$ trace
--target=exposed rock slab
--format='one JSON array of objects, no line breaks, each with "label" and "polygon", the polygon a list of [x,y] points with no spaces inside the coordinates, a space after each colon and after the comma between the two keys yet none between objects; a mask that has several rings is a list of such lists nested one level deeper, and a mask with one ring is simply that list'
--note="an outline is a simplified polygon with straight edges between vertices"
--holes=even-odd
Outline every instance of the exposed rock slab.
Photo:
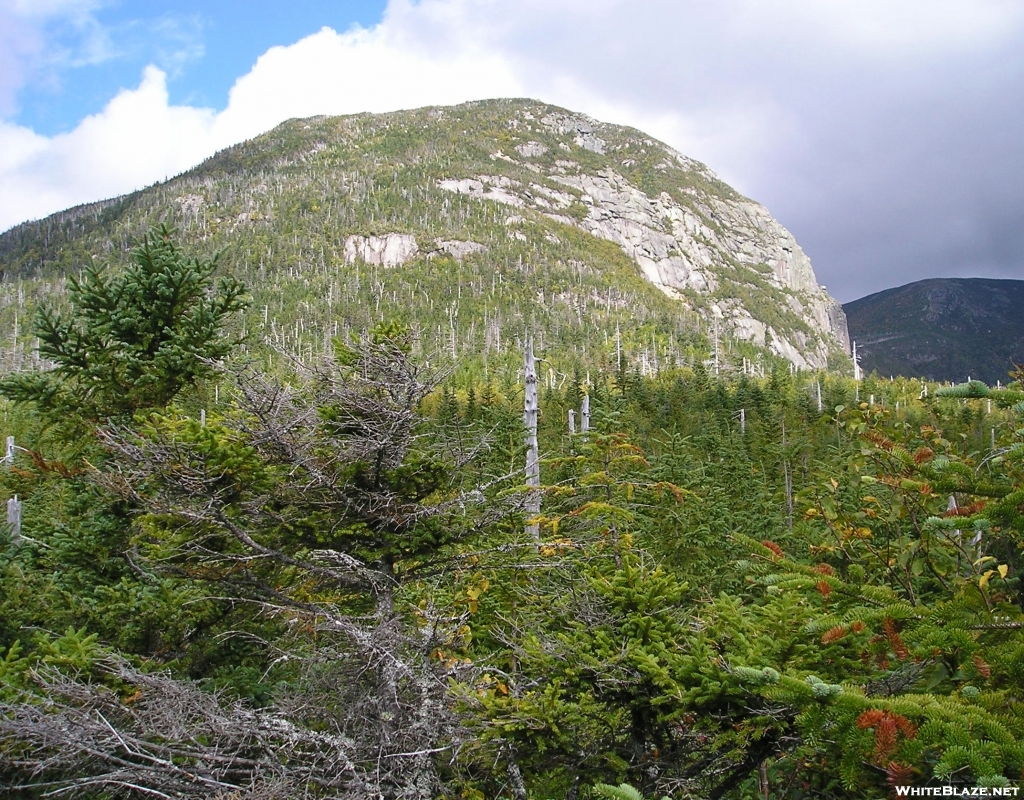
[{"label": "exposed rock slab", "polygon": [[519,183],[503,176],[480,176],[476,178],[468,178],[457,180],[443,180],[438,183],[439,188],[479,199],[491,200],[519,207],[525,206],[525,202],[516,194],[508,190]]},{"label": "exposed rock slab", "polygon": [[350,236],[346,239],[344,247],[344,259],[347,264],[360,260],[368,264],[390,267],[402,264],[416,256],[419,250],[415,237],[409,234],[389,233],[382,236]]},{"label": "exposed rock slab", "polygon": [[535,141],[530,141],[526,143],[518,145],[514,148],[521,156],[528,157],[536,157],[544,155],[549,150],[546,146]]},{"label": "exposed rock slab", "polygon": [[450,255],[458,261],[460,261],[468,255],[487,251],[486,245],[471,241],[434,239],[434,243],[438,250],[445,252]]},{"label": "exposed rock slab", "polygon": [[[536,212],[561,224],[572,225],[616,244],[635,261],[645,278],[671,297],[702,313],[716,307],[725,332],[766,347],[801,367],[822,368],[836,349],[851,350],[843,308],[817,282],[809,259],[789,232],[759,204],[744,198],[723,184],[706,166],[638,132],[606,125],[587,116],[549,108],[544,114],[522,111],[508,121],[510,130],[523,136],[511,149],[522,161],[500,153],[500,159],[537,174],[526,181],[504,175],[479,175],[438,181],[440,189]],[[580,148],[605,157],[607,167],[582,167],[594,158],[558,158],[552,167],[528,160],[544,157],[554,148],[577,154]],[[672,191],[648,192],[639,187],[652,183]],[[526,241],[522,231],[511,231],[509,236]],[[648,171],[636,173],[642,162]]]},{"label": "exposed rock slab", "polygon": [[[546,185],[536,181],[526,184],[500,175],[439,181],[441,189],[517,207],[533,209],[558,222],[582,228],[593,235],[614,242],[637,263],[646,279],[670,296],[687,303],[687,291],[718,300],[724,328],[737,337],[765,346],[804,369],[826,367],[829,353],[836,344],[849,352],[849,340],[842,308],[818,284],[809,260],[791,234],[763,206],[743,198],[728,200],[711,196],[692,196],[685,205],[665,191],[652,198],[611,167],[591,173],[582,172],[575,161],[559,160]],[[777,331],[736,298],[717,296],[727,273],[735,280],[766,281],[779,290],[774,299],[802,321],[807,330]],[[572,115],[549,115],[541,122],[551,130],[578,137],[595,133],[588,119]],[[706,168],[673,151],[667,151],[675,162],[687,169],[700,170],[705,178],[715,178]],[[587,208],[583,217],[562,213],[577,203]],[[516,151],[535,152],[532,141]]]},{"label": "exposed rock slab", "polygon": [[[388,233],[381,236],[350,236],[346,239],[344,249],[344,259],[346,263],[353,263],[358,260],[368,264],[389,267],[401,265],[420,255],[421,251],[414,236],[401,233]],[[486,246],[477,242],[462,240],[448,240],[437,238],[433,241],[434,249],[427,248],[426,258],[441,253],[446,253],[459,261],[469,255],[486,251]]]}]

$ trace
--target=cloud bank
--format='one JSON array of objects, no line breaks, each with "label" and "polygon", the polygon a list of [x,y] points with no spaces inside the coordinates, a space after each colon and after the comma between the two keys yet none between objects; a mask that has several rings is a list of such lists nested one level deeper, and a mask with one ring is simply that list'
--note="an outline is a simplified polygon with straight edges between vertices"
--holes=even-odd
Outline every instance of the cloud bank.
[{"label": "cloud bank", "polygon": [[[262,132],[291,117],[391,110],[501,96],[528,96],[643,129],[709,165],[741,191],[766,204],[809,251],[819,276],[841,300],[923,277],[960,274],[1024,277],[1024,151],[1024,114],[1018,101],[1024,87],[1024,6],[1014,0],[744,0],[651,0],[641,4],[620,0],[392,0],[379,26],[340,33],[326,28],[294,44],[269,49],[235,85],[223,110],[170,105],[162,71],[147,67],[139,86],[121,91],[104,109],[65,134],[49,137],[0,121],[0,229],[68,206],[129,191],[189,168],[217,150]],[[27,44],[42,29],[21,18]]]}]

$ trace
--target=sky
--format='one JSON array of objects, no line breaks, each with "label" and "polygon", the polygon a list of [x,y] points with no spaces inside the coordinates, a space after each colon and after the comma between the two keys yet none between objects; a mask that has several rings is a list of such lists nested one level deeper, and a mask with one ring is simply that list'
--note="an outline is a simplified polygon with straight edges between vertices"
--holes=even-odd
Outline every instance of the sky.
[{"label": "sky", "polygon": [[842,302],[927,277],[1024,278],[1024,3],[1019,0],[332,0],[247,0],[0,0],[0,231],[70,206],[128,192],[185,171],[222,148],[259,134],[290,117],[394,110],[496,97],[531,97],[645,131],[706,164],[741,192],[767,206],[809,254],[819,280]]}]

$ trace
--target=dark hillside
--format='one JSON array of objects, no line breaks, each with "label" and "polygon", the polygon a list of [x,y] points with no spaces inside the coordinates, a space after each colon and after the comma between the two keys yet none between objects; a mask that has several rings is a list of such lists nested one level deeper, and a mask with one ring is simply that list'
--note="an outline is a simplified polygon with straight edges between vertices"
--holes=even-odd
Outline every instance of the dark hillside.
[{"label": "dark hillside", "polygon": [[867,372],[874,370],[883,375],[906,375],[944,381],[965,381],[968,376],[993,384],[999,381],[1005,383],[1014,364],[1024,363],[1024,281],[981,279],[928,279],[874,294],[844,305],[851,337],[857,344],[862,368]]}]

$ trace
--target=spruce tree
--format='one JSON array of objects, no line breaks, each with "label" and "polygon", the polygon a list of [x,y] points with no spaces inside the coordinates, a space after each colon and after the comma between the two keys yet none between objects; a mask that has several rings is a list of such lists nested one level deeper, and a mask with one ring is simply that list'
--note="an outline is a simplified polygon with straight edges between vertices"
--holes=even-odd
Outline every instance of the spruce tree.
[{"label": "spruce tree", "polygon": [[222,277],[214,284],[217,256],[208,259],[188,258],[175,243],[173,230],[162,224],[148,233],[132,254],[132,264],[120,275],[99,267],[87,266],[79,278],[69,277],[70,314],[47,306],[39,310],[34,326],[41,356],[54,362],[52,371],[14,374],[0,381],[0,394],[15,401],[34,403],[41,411],[60,417],[68,415],[93,421],[166,405],[181,389],[210,373],[212,363],[226,356],[238,342],[225,335],[229,315],[245,307],[245,288],[231,277]]}]

